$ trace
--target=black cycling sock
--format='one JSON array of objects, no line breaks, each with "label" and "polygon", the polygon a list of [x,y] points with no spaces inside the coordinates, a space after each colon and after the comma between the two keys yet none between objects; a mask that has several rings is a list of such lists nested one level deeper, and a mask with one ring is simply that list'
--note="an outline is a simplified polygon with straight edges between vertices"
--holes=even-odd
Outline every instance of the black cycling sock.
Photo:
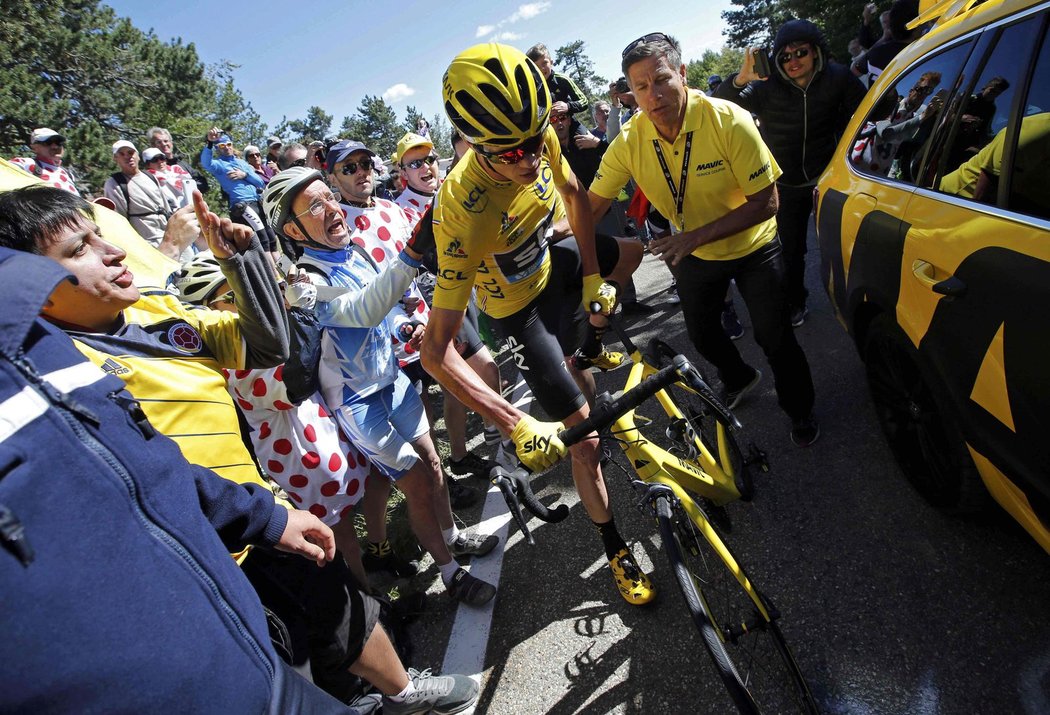
[{"label": "black cycling sock", "polygon": [[608,326],[597,327],[592,324],[588,323],[587,330],[581,349],[581,354],[585,357],[591,358],[599,355],[602,350],[602,341]]},{"label": "black cycling sock", "polygon": [[628,547],[616,528],[613,518],[607,522],[603,523],[592,522],[598,531],[603,543],[604,548],[608,559],[612,559],[618,553]]}]

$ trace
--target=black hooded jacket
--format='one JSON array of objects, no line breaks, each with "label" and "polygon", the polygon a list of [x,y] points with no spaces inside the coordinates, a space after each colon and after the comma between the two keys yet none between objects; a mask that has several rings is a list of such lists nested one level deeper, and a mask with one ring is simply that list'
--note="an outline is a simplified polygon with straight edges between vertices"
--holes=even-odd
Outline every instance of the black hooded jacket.
[{"label": "black hooded jacket", "polygon": [[[813,185],[828,164],[843,132],[866,92],[862,83],[844,66],[828,61],[828,48],[823,34],[817,26],[807,20],[793,20],[784,24],[776,34],[770,65],[775,69],[769,79],[750,83],[742,89],[734,85],[735,75],[723,82],[715,93],[716,97],[733,101],[758,116],[762,135],[783,172],[779,182],[792,186]],[[808,86],[803,89],[788,78],[776,58],[789,43],[807,41],[816,49],[815,72]]]}]

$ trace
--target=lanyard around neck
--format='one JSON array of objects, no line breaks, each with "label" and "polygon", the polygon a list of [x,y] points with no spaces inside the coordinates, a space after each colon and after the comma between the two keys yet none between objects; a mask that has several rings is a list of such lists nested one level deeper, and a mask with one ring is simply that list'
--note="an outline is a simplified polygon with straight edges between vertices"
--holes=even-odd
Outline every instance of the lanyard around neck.
[{"label": "lanyard around neck", "polygon": [[676,205],[677,223],[679,230],[685,230],[683,212],[685,189],[687,181],[690,160],[693,131],[686,133],[685,145],[683,155],[680,183],[676,186],[664,156],[658,139],[652,140],[656,154],[673,199]]}]

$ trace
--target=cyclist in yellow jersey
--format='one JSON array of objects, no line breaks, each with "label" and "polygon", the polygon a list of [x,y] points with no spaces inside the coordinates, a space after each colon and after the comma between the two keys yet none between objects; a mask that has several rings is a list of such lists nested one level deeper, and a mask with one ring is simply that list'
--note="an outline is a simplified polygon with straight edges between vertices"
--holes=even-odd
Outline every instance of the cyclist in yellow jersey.
[{"label": "cyclist in yellow jersey", "polygon": [[[575,356],[576,368],[612,369],[626,359],[602,348],[601,335],[608,320],[600,316],[584,317],[583,307],[597,302],[605,315],[615,308],[615,288],[604,280],[625,282],[641,260],[640,244],[596,235],[586,191],[562,157],[557,136],[548,123],[552,101],[546,83],[534,63],[517,49],[493,43],[471,47],[453,59],[443,79],[443,97],[450,122],[473,146],[439,189],[432,214],[438,269],[432,311],[422,350],[423,365],[441,384],[512,437],[519,458],[533,471],[551,466],[566,452],[556,435],[564,425],[576,424],[588,415],[587,401],[564,362],[580,343],[579,327],[584,324],[587,334]],[[509,342],[516,363],[551,422],[542,422],[519,411],[484,383],[458,354],[453,344],[473,287],[477,289],[477,304]],[[597,436],[571,447],[573,478],[585,509],[600,533],[619,593],[631,604],[649,603],[656,594],[647,576],[638,567],[615,526],[600,466]]]}]

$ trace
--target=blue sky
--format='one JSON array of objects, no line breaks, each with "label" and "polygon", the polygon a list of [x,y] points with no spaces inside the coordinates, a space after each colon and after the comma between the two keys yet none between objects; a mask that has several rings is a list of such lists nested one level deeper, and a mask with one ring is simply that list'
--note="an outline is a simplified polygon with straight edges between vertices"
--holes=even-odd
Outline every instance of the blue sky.
[{"label": "blue sky", "polygon": [[438,3],[407,0],[389,3],[360,0],[287,3],[233,0],[216,3],[186,0],[173,4],[130,0],[102,0],[143,30],[153,29],[163,41],[178,37],[193,43],[205,64],[228,60],[239,65],[235,83],[272,129],[283,117],[303,118],[308,107],[316,104],[334,116],[335,129],[345,116],[355,112],[363,95],[382,95],[402,119],[408,106],[415,105],[428,119],[441,110],[439,81],[448,63],[458,52],[478,42],[501,41],[524,50],[541,41],[552,49],[582,38],[598,73],[611,81],[619,77],[620,50],[634,38],[652,31],[670,32],[681,41],[685,60],[701,57],[704,50],[723,46],[721,11],[729,7],[729,0],[664,0],[658,3],[635,0],[599,0],[587,3],[550,0],[535,2],[475,2],[473,18],[464,13],[465,2]]}]

